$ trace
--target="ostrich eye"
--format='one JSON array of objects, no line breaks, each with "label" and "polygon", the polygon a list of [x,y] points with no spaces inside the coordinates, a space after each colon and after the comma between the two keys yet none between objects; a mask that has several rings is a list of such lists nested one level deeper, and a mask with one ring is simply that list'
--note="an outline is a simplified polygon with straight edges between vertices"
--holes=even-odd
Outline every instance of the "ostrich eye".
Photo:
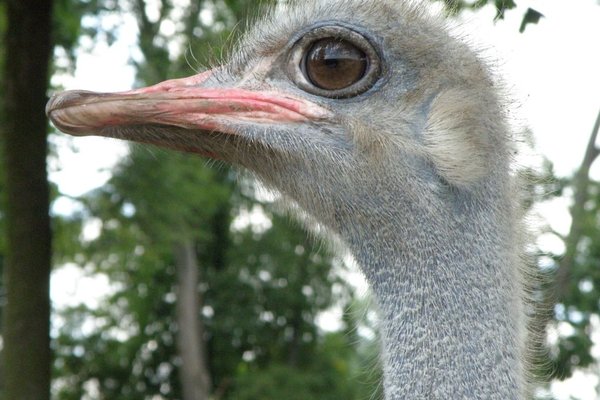
[{"label": "ostrich eye", "polygon": [[316,41],[310,48],[306,54],[303,67],[303,71],[310,82],[317,87],[324,90],[338,90],[346,88],[360,81],[364,76],[368,66],[368,60],[365,53],[352,44],[346,41],[333,38],[327,38]]},{"label": "ostrich eye", "polygon": [[298,87],[310,93],[324,97],[339,99],[355,97],[371,88],[381,76],[381,61],[378,53],[367,38],[353,29],[335,25],[318,27],[304,34],[292,47],[289,58],[288,74]]}]

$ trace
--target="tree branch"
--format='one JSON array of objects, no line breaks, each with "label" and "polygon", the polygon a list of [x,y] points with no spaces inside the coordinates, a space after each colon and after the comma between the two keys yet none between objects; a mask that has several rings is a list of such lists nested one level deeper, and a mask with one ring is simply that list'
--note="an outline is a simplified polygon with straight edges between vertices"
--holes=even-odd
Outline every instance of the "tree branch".
[{"label": "tree branch", "polygon": [[584,157],[573,181],[574,195],[574,203],[570,210],[572,221],[569,232],[565,239],[565,253],[558,265],[555,275],[551,278],[539,270],[539,287],[542,291],[542,297],[535,307],[534,318],[530,320],[529,331],[534,333],[528,336],[528,352],[532,360],[535,360],[536,368],[539,368],[540,378],[545,379],[550,377],[547,370],[547,352],[545,340],[549,323],[553,320],[555,305],[563,301],[568,291],[571,278],[575,264],[575,259],[577,252],[577,248],[583,236],[584,230],[584,206],[589,197],[589,173],[591,166],[598,156],[600,151],[596,144],[600,126],[600,112],[599,112],[587,145]]},{"label": "tree branch", "polygon": [[566,248],[564,256],[560,262],[556,275],[556,302],[560,302],[564,297],[567,291],[570,278],[571,277],[578,245],[583,235],[583,226],[584,206],[589,197],[589,185],[590,181],[589,174],[592,165],[600,153],[600,149],[596,145],[598,135],[600,128],[600,111],[599,111],[589,139],[584,158],[574,180],[574,203],[571,209],[571,213],[572,221],[570,230],[565,244]]}]

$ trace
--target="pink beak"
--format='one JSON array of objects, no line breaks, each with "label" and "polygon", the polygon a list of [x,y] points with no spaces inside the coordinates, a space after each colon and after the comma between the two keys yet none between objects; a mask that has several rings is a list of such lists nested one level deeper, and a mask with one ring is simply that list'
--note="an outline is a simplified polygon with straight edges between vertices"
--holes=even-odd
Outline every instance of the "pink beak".
[{"label": "pink beak", "polygon": [[273,91],[260,92],[238,88],[204,88],[200,86],[213,74],[212,70],[191,77],[166,81],[150,87],[117,93],[99,93],[84,91],[68,91],[52,96],[46,107],[46,113],[55,126],[62,131],[74,135],[103,134],[103,129],[109,127],[121,127],[147,125],[158,125],[173,126],[192,130],[215,131],[234,134],[233,126],[245,123],[262,124],[281,124],[323,120],[332,116],[331,111],[304,99]]}]

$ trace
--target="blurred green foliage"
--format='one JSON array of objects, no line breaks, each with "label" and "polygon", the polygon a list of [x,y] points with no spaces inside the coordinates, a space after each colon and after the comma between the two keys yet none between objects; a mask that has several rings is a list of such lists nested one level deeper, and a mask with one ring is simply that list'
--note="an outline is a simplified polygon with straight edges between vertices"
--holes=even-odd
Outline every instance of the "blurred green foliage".
[{"label": "blurred green foliage", "polygon": [[[175,312],[176,282],[172,245],[179,240],[192,238],[201,270],[202,311],[215,399],[292,399],[321,398],[366,399],[379,388],[379,370],[373,362],[378,348],[373,340],[356,335],[356,328],[369,322],[345,318],[341,331],[324,334],[316,324],[316,315],[334,305],[345,309],[354,301],[352,292],[335,272],[334,258],[307,242],[305,233],[266,206],[256,202],[251,182],[244,179],[236,186],[234,173],[224,166],[209,167],[204,160],[175,153],[142,147],[132,147],[130,156],[119,165],[108,185],[80,199],[83,208],[71,218],[54,218],[56,263],[75,262],[90,276],[107,276],[113,293],[97,307],[79,306],[59,311],[55,341],[55,399],[82,399],[86,393],[97,393],[96,399],[145,399],[157,394],[169,399],[182,396],[177,371],[180,363],[175,342],[177,327]],[[67,59],[55,71],[72,71],[81,36],[110,43],[116,40],[114,26],[99,24],[100,18],[127,12],[135,15],[140,30],[139,43],[143,57],[130,60],[138,68],[137,85],[155,83],[166,78],[185,76],[216,62],[241,29],[237,23],[254,10],[257,2],[248,0],[192,1],[188,8],[176,9],[171,1],[159,0],[159,18],[150,18],[142,0],[56,0],[55,41]],[[548,354],[553,377],[563,379],[592,363],[590,333],[600,311],[600,240],[600,185],[592,181],[584,215],[584,239],[580,242],[568,294],[554,311],[558,335]],[[493,0],[464,1],[444,0],[453,13],[494,4],[499,18],[515,6],[515,1]],[[261,229],[251,224],[241,229],[232,229],[232,221],[243,211],[261,208],[272,225]],[[569,194],[571,181],[544,179],[540,193]],[[538,254],[541,265],[551,272],[560,261],[560,254]],[[160,28],[161,22],[178,15],[175,34],[166,35]],[[521,31],[543,15],[529,8],[524,16]],[[84,228],[89,228],[91,221],[100,226],[99,236],[83,240]],[[179,42],[182,52],[171,52],[168,43]],[[198,19],[201,10],[210,10],[212,19]],[[4,3],[0,1],[0,29],[4,26]],[[3,238],[0,234],[0,269],[2,264]]]},{"label": "blurred green foliage", "polygon": [[[440,1],[444,3],[449,14],[453,15],[457,14],[466,9],[476,10],[488,5],[493,5],[496,9],[496,14],[495,19],[504,19],[506,11],[513,9],[517,7],[517,3],[512,0],[474,0],[469,1],[461,0],[432,0],[435,1]],[[543,14],[533,8],[528,8],[523,17],[519,30],[522,34],[528,24],[534,24],[538,23]]]},{"label": "blurred green foliage", "polygon": [[[76,245],[70,249],[66,240],[60,260],[78,263],[90,275],[107,277],[114,292],[95,309],[80,306],[61,311],[58,316],[62,321],[55,343],[56,399],[79,399],[86,393],[98,393],[97,397],[111,399],[182,398],[178,372],[181,366],[176,344],[178,324],[175,307],[177,295],[173,248],[178,242],[192,240],[200,271],[199,293],[202,303],[203,338],[208,352],[207,359],[215,398],[247,398],[259,393],[261,399],[279,399],[292,391],[297,398],[362,398],[376,391],[379,379],[356,380],[363,372],[355,346],[360,345],[372,352],[373,346],[362,346],[361,338],[342,344],[344,332],[326,335],[317,324],[318,314],[332,307],[347,308],[353,297],[352,290],[339,276],[340,265],[327,253],[316,249],[304,231],[256,200],[252,180],[242,178],[240,186],[234,186],[235,174],[223,165],[211,165],[197,157],[148,147],[132,146],[128,157],[117,166],[110,181],[103,187],[81,198],[82,211],[64,223],[65,230],[77,236]],[[143,1],[121,2],[137,17],[142,58],[132,60],[138,71],[137,80],[140,85],[193,73],[193,69],[216,62],[221,52],[220,48],[210,48],[211,44],[228,42],[239,19],[248,11],[251,1],[192,1],[188,8],[177,8],[178,21],[172,21],[174,5],[166,0],[160,2],[158,17],[152,17]],[[266,226],[248,225],[233,230],[232,222],[237,216],[260,209]],[[100,224],[99,235],[91,240],[79,240],[90,221]],[[177,31],[165,36],[160,28],[164,21],[174,22]],[[107,13],[114,2],[98,0],[96,13]],[[170,50],[166,43],[178,41],[184,53]],[[197,16],[203,10],[209,10],[208,22]],[[359,323],[344,327],[353,331]],[[334,355],[333,347],[344,350]]]}]

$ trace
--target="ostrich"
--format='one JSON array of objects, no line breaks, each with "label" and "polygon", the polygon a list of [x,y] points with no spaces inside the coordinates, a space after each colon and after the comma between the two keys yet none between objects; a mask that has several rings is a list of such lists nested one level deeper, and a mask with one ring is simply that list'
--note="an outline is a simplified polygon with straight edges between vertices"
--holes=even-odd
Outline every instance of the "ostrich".
[{"label": "ostrich", "polygon": [[380,312],[385,399],[522,399],[525,393],[524,342],[525,332],[523,288],[519,267],[518,185],[510,167],[514,146],[509,135],[499,95],[487,67],[464,42],[450,35],[444,22],[428,13],[422,5],[394,0],[305,0],[281,2],[245,35],[228,63],[187,78],[166,81],[146,88],[117,93],[70,91],[53,96],[47,106],[47,114],[58,129],[73,135],[93,134],[158,145],[215,158],[251,170],[262,182],[280,192],[292,208],[352,254],[367,279]]}]

